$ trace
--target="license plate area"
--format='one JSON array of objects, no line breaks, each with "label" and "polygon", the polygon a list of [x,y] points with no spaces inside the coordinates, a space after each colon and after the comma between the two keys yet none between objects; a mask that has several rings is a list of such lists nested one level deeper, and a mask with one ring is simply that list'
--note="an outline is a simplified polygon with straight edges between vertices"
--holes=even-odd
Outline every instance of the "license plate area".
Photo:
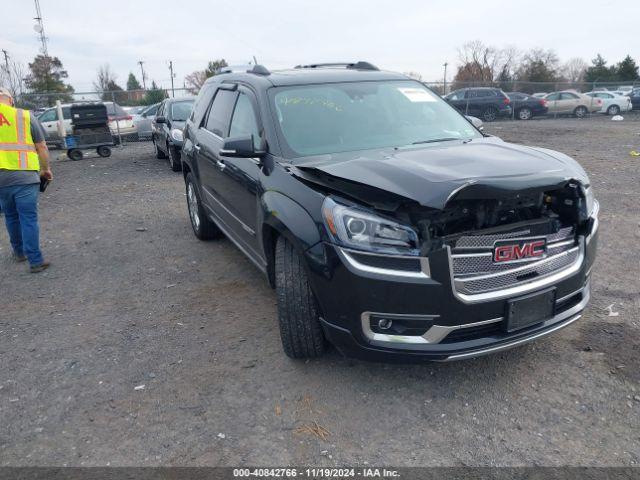
[{"label": "license plate area", "polygon": [[555,308],[556,292],[555,287],[542,292],[539,292],[508,301],[506,308],[506,318],[505,329],[510,333],[547,320],[553,317]]}]

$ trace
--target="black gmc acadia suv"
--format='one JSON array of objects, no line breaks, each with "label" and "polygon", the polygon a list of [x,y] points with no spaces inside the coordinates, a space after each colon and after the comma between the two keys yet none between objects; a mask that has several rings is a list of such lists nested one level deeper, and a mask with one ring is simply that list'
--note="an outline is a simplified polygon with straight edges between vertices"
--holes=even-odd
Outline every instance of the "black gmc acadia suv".
[{"label": "black gmc acadia suv", "polygon": [[329,342],[346,354],[362,358],[395,361],[463,359],[510,348],[557,331],[579,319],[590,297],[589,279],[596,251],[599,208],[584,170],[570,157],[548,149],[511,144],[478,131],[471,122],[425,86],[402,75],[383,71],[366,62],[346,64],[318,64],[271,72],[259,64],[245,71],[229,69],[209,79],[200,92],[185,127],[182,161],[190,218],[195,235],[202,240],[228,236],[265,275],[277,294],[280,332],[285,353],[292,358],[318,357]]}]

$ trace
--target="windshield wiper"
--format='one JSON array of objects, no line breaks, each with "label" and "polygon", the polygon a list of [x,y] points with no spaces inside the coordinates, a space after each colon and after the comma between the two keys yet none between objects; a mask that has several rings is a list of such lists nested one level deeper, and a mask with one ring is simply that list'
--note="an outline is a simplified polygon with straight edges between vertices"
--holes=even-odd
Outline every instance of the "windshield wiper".
[{"label": "windshield wiper", "polygon": [[435,139],[412,142],[412,145],[434,143],[446,141],[460,140],[460,138],[452,137],[447,137],[445,138]]}]

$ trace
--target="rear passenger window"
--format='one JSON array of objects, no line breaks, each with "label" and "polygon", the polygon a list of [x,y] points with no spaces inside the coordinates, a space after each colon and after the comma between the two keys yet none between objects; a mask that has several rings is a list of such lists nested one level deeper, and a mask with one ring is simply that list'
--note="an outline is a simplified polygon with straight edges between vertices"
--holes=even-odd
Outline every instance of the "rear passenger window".
[{"label": "rear passenger window", "polygon": [[205,128],[212,133],[221,137],[225,137],[228,130],[229,122],[236,98],[236,93],[228,90],[221,90],[219,89],[210,108]]},{"label": "rear passenger window", "polygon": [[232,137],[248,135],[253,135],[254,148],[259,149],[260,135],[255,113],[250,98],[245,94],[241,93],[238,98],[231,122],[229,136]]},{"label": "rear passenger window", "polygon": [[64,120],[68,120],[71,119],[70,108],[71,107],[64,107],[62,108],[63,118]]}]

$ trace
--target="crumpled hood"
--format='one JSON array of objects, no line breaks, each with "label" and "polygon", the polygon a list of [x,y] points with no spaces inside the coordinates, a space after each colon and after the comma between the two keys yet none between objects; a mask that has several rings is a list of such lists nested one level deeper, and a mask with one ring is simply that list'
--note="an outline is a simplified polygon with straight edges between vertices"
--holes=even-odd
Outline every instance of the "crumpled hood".
[{"label": "crumpled hood", "polygon": [[350,152],[306,158],[294,164],[296,168],[302,170],[305,179],[310,180],[315,172],[320,172],[352,182],[373,187],[413,200],[426,207],[441,209],[453,198],[490,198],[510,195],[517,191],[529,191],[542,188],[560,186],[573,179],[587,185],[589,181],[587,175],[577,162],[564,154],[550,150],[507,143],[496,137],[488,137],[467,143],[451,142],[393,150]]}]

